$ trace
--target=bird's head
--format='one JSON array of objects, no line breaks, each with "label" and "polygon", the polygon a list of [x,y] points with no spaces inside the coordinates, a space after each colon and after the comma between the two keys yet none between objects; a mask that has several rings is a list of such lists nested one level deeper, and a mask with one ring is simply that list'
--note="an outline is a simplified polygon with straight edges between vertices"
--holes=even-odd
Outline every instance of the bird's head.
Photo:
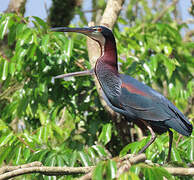
[{"label": "bird's head", "polygon": [[74,32],[81,33],[87,36],[96,41],[100,44],[101,47],[104,47],[107,40],[109,40],[113,41],[114,44],[115,40],[113,34],[111,30],[104,26],[92,26],[94,27],[82,28],[74,28],[64,27],[52,28],[51,31],[64,32]]}]

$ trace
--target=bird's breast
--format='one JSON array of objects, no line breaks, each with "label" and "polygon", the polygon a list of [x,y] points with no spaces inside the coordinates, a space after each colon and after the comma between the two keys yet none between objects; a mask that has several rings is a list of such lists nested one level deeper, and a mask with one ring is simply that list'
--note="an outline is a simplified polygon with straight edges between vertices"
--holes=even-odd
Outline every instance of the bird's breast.
[{"label": "bird's breast", "polygon": [[118,72],[114,70],[114,68],[108,65],[104,64],[100,62],[99,61],[96,65],[95,69],[95,73],[102,88],[102,89],[106,95],[109,99],[114,99],[116,97],[120,96],[121,92],[121,86],[122,82],[118,75]]}]

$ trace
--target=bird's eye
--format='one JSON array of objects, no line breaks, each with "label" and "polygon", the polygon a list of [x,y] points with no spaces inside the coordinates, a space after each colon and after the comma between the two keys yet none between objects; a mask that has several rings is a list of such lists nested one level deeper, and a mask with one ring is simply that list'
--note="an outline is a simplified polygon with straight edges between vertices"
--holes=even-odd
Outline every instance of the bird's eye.
[{"label": "bird's eye", "polygon": [[97,30],[99,32],[103,31],[102,30],[102,28],[98,27]]},{"label": "bird's eye", "polygon": [[98,27],[93,29],[97,32],[101,32],[102,30],[102,28]]}]

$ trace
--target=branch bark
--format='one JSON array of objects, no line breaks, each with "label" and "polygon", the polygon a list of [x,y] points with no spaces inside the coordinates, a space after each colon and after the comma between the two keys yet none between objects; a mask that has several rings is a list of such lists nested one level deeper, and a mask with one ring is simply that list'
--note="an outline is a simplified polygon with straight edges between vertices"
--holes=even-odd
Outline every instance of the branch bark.
[{"label": "branch bark", "polygon": [[[0,180],[8,179],[14,177],[26,174],[37,173],[39,173],[50,176],[59,175],[65,175],[82,174],[86,174],[87,177],[91,177],[92,173],[92,171],[95,167],[96,166],[82,167],[54,167],[42,166],[42,163],[37,161],[31,163],[19,166],[8,166],[1,168],[0,169]],[[145,154],[141,154],[133,157],[127,155],[126,158],[117,159],[119,160],[117,161],[121,161],[121,163],[118,163],[118,168],[122,167],[122,162],[126,162],[127,160],[130,164],[131,165],[136,164],[140,162],[144,162],[146,158]],[[89,172],[89,176],[88,174]]]},{"label": "branch bark", "polygon": [[[0,168],[0,180],[4,180],[7,179],[26,174],[37,173],[43,174],[48,176],[69,175],[73,175],[86,174],[79,179],[82,180],[86,180],[91,179],[93,170],[96,166],[82,167],[53,167],[43,166],[41,162],[36,161],[31,163],[18,166],[7,166]],[[113,160],[117,161],[117,177],[118,177],[123,173],[129,170],[129,169],[132,165],[137,164],[141,162],[145,162],[146,158],[145,154],[141,154],[134,156],[130,154],[127,155],[121,158],[113,158]],[[194,168],[171,167],[164,167],[169,173],[175,176],[194,176]]]},{"label": "branch bark", "polygon": [[191,175],[189,176],[194,176],[194,168],[189,168],[175,167],[166,167],[165,169],[171,174],[175,176],[186,176]]},{"label": "branch bark", "polygon": [[25,12],[25,8],[26,0],[10,0],[10,2],[6,11],[4,12],[9,13],[21,13],[23,16]]}]

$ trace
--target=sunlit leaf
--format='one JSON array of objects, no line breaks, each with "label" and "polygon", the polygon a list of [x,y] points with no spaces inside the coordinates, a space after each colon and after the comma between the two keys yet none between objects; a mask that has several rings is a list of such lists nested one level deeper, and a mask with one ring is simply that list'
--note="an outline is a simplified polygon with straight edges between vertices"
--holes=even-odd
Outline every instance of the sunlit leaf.
[{"label": "sunlit leaf", "polygon": [[18,147],[15,149],[16,153],[15,152],[16,156],[16,159],[15,164],[19,164],[21,157],[21,153],[22,147],[20,147],[22,146]]},{"label": "sunlit leaf", "polygon": [[112,160],[108,160],[106,167],[107,171],[106,169],[106,175],[107,179],[112,179],[116,178],[116,173],[117,169],[116,162]]},{"label": "sunlit leaf", "polygon": [[100,155],[98,156],[104,157],[102,156],[106,157],[107,155],[107,154],[104,148],[98,145],[93,145],[92,147],[97,153],[98,154]]},{"label": "sunlit leaf", "polygon": [[103,145],[106,145],[111,139],[111,130],[112,126],[110,123],[108,124],[103,125],[103,128],[101,133],[99,137],[99,141],[103,143]]},{"label": "sunlit leaf", "polygon": [[87,154],[83,151],[79,151],[78,153],[81,161],[84,166],[91,166],[92,164],[88,155],[89,154]]},{"label": "sunlit leaf", "polygon": [[10,133],[10,134],[2,136],[0,139],[0,147],[8,143],[9,139],[10,141],[13,136],[13,133]]},{"label": "sunlit leaf", "polygon": [[103,180],[103,169],[104,171],[103,165],[104,167],[103,162],[99,162],[101,163],[98,163],[93,172],[92,177],[93,180]]},{"label": "sunlit leaf", "polygon": [[175,161],[182,162],[179,152],[177,151],[175,147],[173,149],[172,147],[172,152],[171,156],[172,154],[172,159]]},{"label": "sunlit leaf", "polygon": [[77,151],[74,151],[72,154],[70,162],[70,167],[74,167],[75,163],[77,159]]},{"label": "sunlit leaf", "polygon": [[139,180],[139,177],[134,173],[130,171],[128,172],[126,172],[120,175],[118,179],[119,180]]},{"label": "sunlit leaf", "polygon": [[46,22],[45,24],[45,21],[44,21],[40,18],[36,16],[32,16],[36,21],[35,22],[39,24],[39,26],[45,29],[47,29],[48,26]]},{"label": "sunlit leaf", "polygon": [[8,61],[6,60],[3,61],[2,73],[1,77],[3,81],[6,80],[8,73]]},{"label": "sunlit leaf", "polygon": [[9,16],[5,17],[5,18],[2,22],[1,20],[0,29],[0,39],[4,39],[3,38],[8,28],[9,23],[10,19],[10,16]]}]

